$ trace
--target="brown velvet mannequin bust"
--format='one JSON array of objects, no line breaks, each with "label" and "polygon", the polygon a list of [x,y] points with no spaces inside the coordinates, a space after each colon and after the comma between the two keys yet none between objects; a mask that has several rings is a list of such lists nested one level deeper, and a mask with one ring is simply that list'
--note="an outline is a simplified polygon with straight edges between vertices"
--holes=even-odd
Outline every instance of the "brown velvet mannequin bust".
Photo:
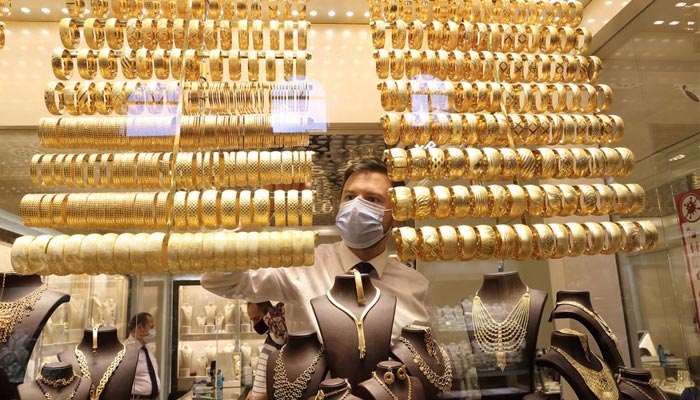
[{"label": "brown velvet mannequin bust", "polygon": [[50,380],[65,379],[70,379],[74,374],[78,376],[73,381],[73,382],[65,386],[58,388],[42,383],[38,383],[36,380],[24,383],[18,387],[21,400],[46,400],[41,388],[54,399],[67,399],[75,389],[74,400],[81,400],[89,398],[90,385],[91,383],[89,379],[81,377],[80,371],[75,371],[69,363],[61,362],[44,364],[41,369],[42,376]]},{"label": "brown velvet mannequin bust", "polygon": [[[298,333],[289,333],[287,342],[283,348],[283,356],[282,360],[286,371],[286,377],[289,383],[293,383],[311,365],[318,355],[322,347],[315,332],[302,332]],[[325,376],[327,371],[327,365],[324,351],[315,365],[314,369],[303,393],[298,399],[305,399],[316,394],[318,390],[318,385]],[[266,379],[268,399],[273,400],[279,398],[274,387],[276,383],[282,383],[275,380],[275,371],[280,352],[275,350],[269,357],[267,362]],[[290,395],[289,391],[281,390],[281,394]]]},{"label": "brown velvet mannequin bust", "polygon": [[606,332],[603,326],[592,316],[576,306],[558,303],[563,302],[574,302],[580,304],[589,310],[595,312],[590,299],[590,293],[586,291],[558,291],[556,297],[557,303],[550,316],[550,320],[555,319],[571,318],[579,322],[590,332],[601,351],[603,358],[613,371],[614,374],[625,365],[616,343]]},{"label": "brown velvet mannequin bust", "polygon": [[[317,297],[311,300],[311,305],[315,315],[326,351],[331,377],[347,378],[354,388],[358,382],[367,380],[379,361],[389,359],[394,314],[396,305],[396,297],[385,292],[381,292],[377,302],[367,313],[363,321],[366,349],[365,358],[360,358],[358,334],[355,323],[346,313],[333,304],[326,295]],[[333,286],[329,292],[336,302],[349,310],[359,321],[363,311],[370,306],[379,290],[373,286],[368,274],[362,274],[362,281],[366,301],[364,305],[358,305],[354,275],[341,275],[336,277]]]},{"label": "brown velvet mannequin bust", "polygon": [[[393,400],[392,395],[387,392],[388,388],[399,400],[405,400],[409,399],[409,380],[411,394],[410,399],[415,400],[421,400],[425,399],[420,379],[407,375],[403,379],[399,378],[400,373],[396,373],[403,364],[395,361],[383,361],[378,364],[375,371],[377,378],[373,376],[369,379],[359,384],[354,392],[356,395],[364,400]],[[386,382],[384,376],[389,371],[394,375],[393,383]]]},{"label": "brown velvet mannequin bust", "polygon": [[344,400],[360,400],[360,398],[350,394],[352,388],[349,384],[349,382],[344,379],[338,378],[333,378],[322,381],[320,384],[318,396],[310,397],[309,400],[315,400],[318,398],[323,398],[323,400],[340,400],[341,398]]},{"label": "brown velvet mannequin bust", "polygon": [[[449,371],[448,380],[452,382],[452,367],[450,359],[443,359],[443,354],[432,336],[432,331],[429,335],[425,329],[419,325],[410,325],[402,328],[401,337],[408,341],[416,352],[429,368],[431,370],[440,377],[446,377],[445,374]],[[407,368],[411,376],[418,378],[421,382],[425,394],[425,398],[430,399],[436,398],[437,394],[443,391],[437,387],[440,383],[431,383],[425,372],[421,370],[421,366],[416,362],[412,352],[402,340],[398,340],[392,348],[392,357],[404,364]],[[426,342],[426,338],[431,341],[435,351],[435,355],[429,355]],[[448,362],[449,367],[445,366]]]},{"label": "brown velvet mannequin bust", "polygon": [[[93,329],[85,329],[82,341],[77,345],[85,357],[88,369],[91,375],[93,385],[97,386],[110,364],[124,347],[118,338],[116,327],[100,327],[98,331],[98,346],[96,355],[92,354]],[[103,400],[130,400],[131,394],[140,345],[126,345],[125,350],[125,355],[111,376],[100,397]],[[82,375],[74,350],[67,350],[58,355],[60,360],[70,363],[75,371]]]},{"label": "brown velvet mannequin bust", "polygon": [[[48,289],[44,291],[31,312],[15,325],[14,329],[6,342],[0,344],[0,368],[5,372],[8,384],[19,385],[24,381],[26,367],[36,342],[45,324],[58,306],[71,300],[69,295]],[[43,285],[41,279],[38,275],[23,276],[14,274],[5,274],[5,285],[0,301],[5,302],[15,301],[34,292]],[[5,393],[6,387],[0,382],[0,392]]]},{"label": "brown velvet mannequin bust", "polygon": [[621,368],[619,372],[620,376],[619,382],[620,396],[620,400],[669,400],[654,383],[650,382],[652,377],[650,372],[644,369],[628,368]]},{"label": "brown velvet mannequin bust", "polygon": [[576,335],[558,331],[554,331],[551,337],[551,346],[547,353],[534,362],[538,366],[553,369],[558,372],[571,386],[574,392],[580,400],[617,400],[619,396],[617,388],[614,384],[614,378],[609,370],[611,379],[613,384],[612,389],[605,398],[599,397],[589,388],[589,384],[584,380],[582,376],[567,359],[554,349],[559,348],[571,357],[578,363],[584,367],[594,371],[602,371],[606,364],[600,359],[582,345],[580,338]]},{"label": "brown velvet mannequin bust", "polygon": [[485,353],[476,340],[471,314],[474,295],[469,296],[461,301],[465,315],[468,332],[476,362],[479,386],[482,393],[482,399],[491,398],[496,398],[500,400],[521,399],[526,394],[534,391],[534,372],[533,363],[535,358],[537,337],[545,302],[548,296],[546,292],[530,288],[521,280],[517,272],[498,273],[484,274],[482,285],[477,292],[486,308],[497,323],[505,320],[523,296],[529,289],[530,299],[529,319],[526,328],[526,335],[523,343],[518,350],[506,354],[507,364],[502,372],[497,365],[497,359],[495,354]]}]

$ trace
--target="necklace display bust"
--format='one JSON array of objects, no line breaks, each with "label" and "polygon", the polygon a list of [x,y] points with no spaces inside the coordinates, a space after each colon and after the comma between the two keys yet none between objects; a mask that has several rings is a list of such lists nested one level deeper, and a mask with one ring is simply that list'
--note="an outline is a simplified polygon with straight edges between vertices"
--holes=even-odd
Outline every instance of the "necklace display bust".
[{"label": "necklace display bust", "polygon": [[63,362],[45,363],[41,368],[40,374],[36,380],[30,381],[23,384],[18,387],[20,398],[24,400],[46,400],[50,397],[52,399],[78,400],[89,399],[90,381],[81,377],[79,371],[75,371],[70,364]]},{"label": "necklace display bust", "polygon": [[[535,358],[537,337],[543,311],[547,296],[546,292],[529,288],[521,279],[517,272],[485,273],[482,284],[475,295],[468,296],[461,301],[465,316],[468,333],[471,341],[474,355],[487,362],[477,364],[477,370],[479,386],[482,391],[482,398],[498,398],[499,400],[520,399],[526,394],[534,391],[534,372],[533,363]],[[484,338],[490,337],[488,329],[485,333],[476,331],[473,316],[474,309],[482,314],[482,320],[487,320],[492,328],[497,324],[509,324],[513,331],[518,333],[511,344],[505,341],[500,345],[493,339],[484,342]],[[474,308],[476,295],[480,308]],[[484,343],[486,351],[479,345],[479,339]],[[500,346],[506,351],[493,351]],[[523,308],[529,300],[529,309]],[[501,368],[509,373],[502,375]],[[523,319],[523,314],[527,314],[527,319]]]},{"label": "necklace display bust", "polygon": [[359,397],[366,400],[421,400],[425,399],[423,388],[419,379],[408,375],[405,370],[405,366],[399,362],[393,361],[383,361],[378,364],[373,372],[371,378],[359,384],[354,392]]},{"label": "necklace display bust", "polygon": [[619,372],[619,378],[620,400],[669,400],[665,394],[657,385],[652,382],[652,376],[650,372],[644,369],[628,368],[621,368]]},{"label": "necklace display bust", "polygon": [[604,320],[595,311],[592,305],[589,291],[559,291],[556,295],[556,301],[555,306],[550,316],[550,320],[557,319],[571,318],[581,323],[591,334],[601,350],[601,354],[614,373],[625,366],[623,359],[618,348],[617,338]]},{"label": "necklace display bust", "polygon": [[436,398],[438,393],[445,391],[450,391],[452,380],[452,365],[448,353],[433,339],[431,327],[414,324],[402,328],[401,336],[392,349],[392,357],[405,365],[411,375],[420,379],[426,398],[431,399]]},{"label": "necklace display bust", "polygon": [[[140,343],[125,346],[119,341],[116,327],[101,327],[96,331],[97,348],[93,354],[93,329],[85,329],[81,342],[73,349],[62,352],[58,356],[60,360],[70,363],[75,371],[79,371],[83,376],[85,367],[89,372],[93,387],[97,387],[101,379],[109,369],[114,369],[110,377],[103,389],[101,399],[120,400],[126,400],[130,399],[139,351],[141,347]],[[78,358],[81,353],[85,357],[85,362],[82,369]],[[122,361],[117,363],[120,353],[124,350]]]},{"label": "necklace display bust", "polygon": [[[336,276],[334,283],[328,294],[311,299],[311,304],[326,351],[330,373],[332,377],[346,378],[353,387],[359,382],[366,380],[379,362],[388,359],[390,351],[393,321],[396,304],[396,297],[387,293],[382,292],[372,284],[368,274],[361,274],[361,281],[357,281],[353,275],[342,275]],[[358,290],[360,282],[366,300],[364,304],[358,304]],[[356,320],[361,324],[356,324]]]},{"label": "necklace display bust", "polygon": [[[323,348],[317,337],[316,332],[309,332],[289,333],[287,342],[280,351],[273,352],[268,358],[266,374],[267,392],[269,399],[308,399],[316,394],[320,383],[327,373],[327,365]],[[298,397],[293,395],[292,390],[301,391],[302,395]]]}]

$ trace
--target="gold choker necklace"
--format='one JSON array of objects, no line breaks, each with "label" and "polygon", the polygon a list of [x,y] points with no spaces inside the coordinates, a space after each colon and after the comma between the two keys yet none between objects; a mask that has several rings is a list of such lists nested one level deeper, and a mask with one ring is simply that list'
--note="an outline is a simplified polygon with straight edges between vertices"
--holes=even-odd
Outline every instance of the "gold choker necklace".
[{"label": "gold choker necklace", "polygon": [[583,380],[586,385],[599,400],[618,400],[619,394],[615,380],[608,366],[594,353],[592,353],[601,367],[600,371],[589,368],[580,363],[570,355],[560,348],[553,346],[551,347],[564,358],[577,372]]},{"label": "gold choker necklace", "polygon": [[[125,345],[122,343],[122,349],[117,354],[110,364],[100,380],[97,387],[91,383],[90,390],[90,400],[99,400],[104,388],[124,357],[126,349]],[[75,350],[75,354],[83,377],[91,380],[91,376],[84,353],[76,345]]]},{"label": "gold choker necklace", "polygon": [[315,400],[323,400],[330,397],[341,394],[342,393],[341,397],[338,398],[338,400],[342,400],[346,398],[350,394],[351,386],[348,380],[345,378],[345,386],[337,390],[326,393],[321,389],[319,389],[316,396],[315,395]]},{"label": "gold choker necklace", "polygon": [[[53,386],[55,388],[66,388],[70,383],[77,382],[69,394],[65,398],[64,400],[71,400],[74,398],[81,383],[82,378],[74,374],[73,377],[68,380],[66,379],[60,379],[54,382],[69,381],[69,383],[65,385],[57,385],[49,384],[49,386]],[[53,395],[46,390],[42,385],[45,381],[51,381],[40,376],[37,378],[36,383],[43,395],[46,400],[54,400]]]},{"label": "gold choker necklace", "polygon": [[308,386],[308,383],[316,369],[316,366],[321,358],[325,350],[322,346],[309,366],[292,382],[289,381],[287,372],[283,360],[284,351],[286,347],[285,344],[280,350],[275,364],[273,378],[274,399],[281,400],[292,400],[301,399],[304,392]]},{"label": "gold choker necklace", "polygon": [[594,319],[601,326],[608,337],[613,341],[616,346],[618,346],[618,340],[616,336],[612,330],[602,317],[596,312],[588,308],[582,304],[578,302],[572,301],[560,301],[555,304],[555,308],[560,305],[566,305],[574,307],[579,309]]},{"label": "gold choker necklace", "polygon": [[78,377],[73,370],[72,377],[68,378],[50,379],[43,376],[40,370],[36,378],[37,381],[42,383],[42,384],[56,388],[64,387],[69,385]]},{"label": "gold choker necklace", "polygon": [[508,315],[501,322],[495,321],[477,293],[474,297],[472,305],[472,318],[474,326],[474,333],[477,343],[484,353],[491,354],[495,354],[498,366],[502,372],[507,365],[506,357],[507,353],[516,351],[523,343],[527,333],[527,326],[529,322],[529,317],[531,298],[528,287],[527,290],[522,296]]},{"label": "gold choker necklace", "polygon": [[[42,284],[32,292],[14,301],[0,301],[0,344],[5,343],[12,334],[17,324],[18,324],[35,309],[35,305],[47,288],[47,284]],[[3,274],[1,300],[4,292],[7,274]]]},{"label": "gold choker necklace", "polygon": [[380,297],[380,291],[377,287],[376,290],[375,296],[372,300],[363,310],[359,319],[348,309],[334,299],[329,291],[326,295],[331,304],[349,316],[354,321],[356,328],[358,340],[358,347],[360,359],[364,359],[366,352],[366,345],[364,329],[364,320],[369,311],[376,305]]}]

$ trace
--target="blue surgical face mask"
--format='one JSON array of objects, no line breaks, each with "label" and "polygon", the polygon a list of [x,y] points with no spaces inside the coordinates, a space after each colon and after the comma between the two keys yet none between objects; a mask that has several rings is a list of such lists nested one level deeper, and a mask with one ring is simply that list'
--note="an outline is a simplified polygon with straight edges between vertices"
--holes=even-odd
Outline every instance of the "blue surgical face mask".
[{"label": "blue surgical face mask", "polygon": [[336,217],[336,226],[339,230],[343,240],[348,247],[358,249],[365,249],[377,243],[385,237],[390,231],[384,232],[383,223],[384,213],[391,210],[358,197],[354,199],[342,204]]}]

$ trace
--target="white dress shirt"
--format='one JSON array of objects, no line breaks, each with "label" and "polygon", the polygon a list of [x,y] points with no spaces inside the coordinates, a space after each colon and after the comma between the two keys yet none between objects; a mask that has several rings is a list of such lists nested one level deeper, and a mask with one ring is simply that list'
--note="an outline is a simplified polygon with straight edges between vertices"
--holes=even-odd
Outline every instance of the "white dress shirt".
[{"label": "white dress shirt", "polygon": [[[285,303],[287,324],[291,331],[307,329],[319,331],[309,300],[327,293],[333,285],[335,276],[346,273],[361,261],[342,241],[331,244],[323,244],[316,247],[314,265],[309,267],[269,268],[254,270],[223,272],[210,272],[202,275],[201,282],[204,288],[223,297],[244,299],[251,302],[280,301]],[[395,341],[400,335],[402,327],[417,321],[428,322],[427,304],[429,280],[415,270],[404,265],[384,251],[383,253],[369,261],[376,270],[371,275],[371,282],[383,292],[397,296],[397,301],[392,336]]]},{"label": "white dress shirt", "polygon": [[[135,338],[130,335],[124,343],[127,345],[132,345],[139,348],[137,365],[132,390],[132,395],[150,396],[152,387],[145,356],[146,356],[145,352],[141,349],[144,345]],[[153,352],[148,348],[148,354],[153,366],[156,375],[158,391],[160,392],[161,386],[157,361]]]}]

